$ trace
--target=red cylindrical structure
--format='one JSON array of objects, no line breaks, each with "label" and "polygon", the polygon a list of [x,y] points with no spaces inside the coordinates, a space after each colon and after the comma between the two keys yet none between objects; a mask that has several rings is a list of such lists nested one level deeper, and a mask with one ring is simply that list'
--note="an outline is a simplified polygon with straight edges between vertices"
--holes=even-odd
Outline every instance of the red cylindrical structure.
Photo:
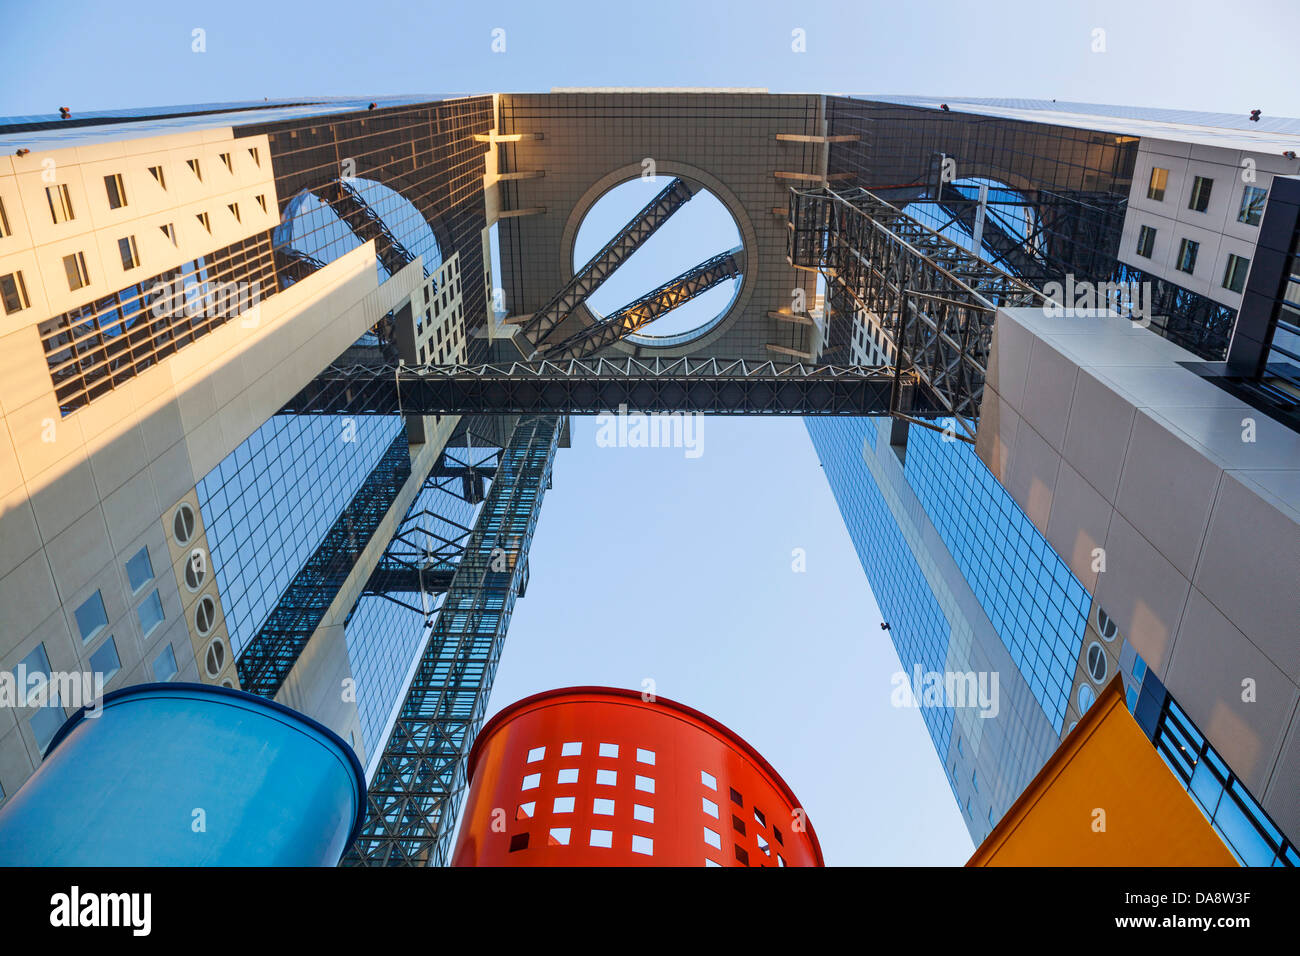
[{"label": "red cylindrical structure", "polygon": [[470,788],[452,864],[458,866],[821,866],[825,863],[813,827],[790,788],[758,752],[722,724],[691,708],[660,697],[648,701],[637,691],[598,687],[571,687],[533,695],[503,709],[482,728],[469,757]]}]

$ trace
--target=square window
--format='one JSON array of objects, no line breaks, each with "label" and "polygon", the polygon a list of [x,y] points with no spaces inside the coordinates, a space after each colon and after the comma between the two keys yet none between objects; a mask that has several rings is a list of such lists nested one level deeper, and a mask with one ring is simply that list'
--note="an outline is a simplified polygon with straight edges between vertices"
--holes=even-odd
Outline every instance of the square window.
[{"label": "square window", "polygon": [[558,828],[551,828],[549,832],[548,845],[570,845],[571,828],[567,827],[560,827]]},{"label": "square window", "polygon": [[123,270],[128,271],[136,267],[140,264],[137,247],[134,236],[126,236],[118,240],[118,244]]},{"label": "square window", "polygon": [[737,805],[743,807],[744,804],[742,795],[734,788],[729,788],[731,801]]},{"label": "square window", "polygon": [[515,820],[521,820],[533,818],[536,805],[536,801],[530,801],[525,803],[521,803],[516,809]]},{"label": "square window", "polygon": [[63,708],[58,702],[57,697],[47,705],[38,707],[35,713],[29,720],[29,725],[40,751],[44,754],[54,736],[66,720],[66,715]]},{"label": "square window", "polygon": [[749,860],[747,851],[738,845],[734,847],[735,856],[738,862],[745,866],[749,866]]},{"label": "square window", "polygon": [[104,177],[108,200],[110,209],[117,209],[127,205],[124,187],[120,174],[111,174]]},{"label": "square window", "polygon": [[716,819],[719,817],[718,805],[706,797],[702,799],[703,807],[703,811]]},{"label": "square window", "polygon": [[154,589],[138,608],[137,612],[142,634],[147,638],[152,631],[164,620],[164,614],[158,590]]},{"label": "square window", "polygon": [[647,855],[653,855],[653,840],[648,837],[637,835],[632,835],[632,852]]},{"label": "square window", "polygon": [[63,257],[63,263],[70,291],[76,291],[89,284],[88,273],[83,253],[80,251]]},{"label": "square window", "polygon": [[581,755],[582,744],[579,742],[570,742],[562,745],[561,756],[576,756]]},{"label": "square window", "polygon": [[612,844],[613,830],[592,829],[590,833],[589,845],[593,847],[611,848]]},{"label": "square window", "polygon": [[98,589],[94,594],[83,603],[74,613],[79,633],[84,643],[90,641],[108,623],[101,593]]},{"label": "square window", "polygon": [[510,841],[509,852],[513,853],[527,848],[529,844],[529,833],[523,832],[512,836]]},{"label": "square window", "polygon": [[544,758],[546,748],[543,746],[531,749],[528,754],[526,763],[536,762]]},{"label": "square window", "polygon": [[721,868],[721,864],[711,859],[706,857],[704,863],[705,867],[717,867]]},{"label": "square window", "polygon": [[29,697],[27,691],[26,677],[37,673],[41,674],[48,680],[51,675],[50,665],[44,645],[40,643],[27,655],[20,662],[18,666],[24,672],[22,677],[16,680],[20,695],[20,706],[26,706],[28,702],[40,696],[34,689]]},{"label": "square window", "polygon": [[601,743],[599,746],[599,756],[617,758],[619,752],[619,748],[617,744],[607,743]]},{"label": "square window", "polygon": [[575,799],[573,796],[555,797],[553,804],[553,813],[570,813],[574,811],[575,803]]},{"label": "square window", "polygon": [[129,583],[133,593],[138,593],[154,576],[147,546],[140,549],[135,555],[125,563]]},{"label": "square window", "polygon": [[614,786],[617,782],[617,772],[613,770],[597,769],[596,781],[597,785],[603,785]]},{"label": "square window", "polygon": [[1259,225],[1267,198],[1267,189],[1253,186],[1245,186],[1238,215],[1238,221],[1250,225]]},{"label": "square window", "polygon": [[1188,207],[1192,211],[1204,212],[1207,210],[1213,183],[1212,179],[1200,176],[1195,176]]},{"label": "square window", "polygon": [[21,271],[0,276],[0,298],[2,298],[6,314],[12,314],[30,307],[30,303]]},{"label": "square window", "polygon": [[524,776],[522,781],[521,790],[527,790],[537,788],[540,784],[541,775],[538,773],[532,773]]},{"label": "square window", "polygon": [[758,849],[766,855],[770,856],[770,845],[760,833],[756,838]]},{"label": "square window", "polygon": [[648,750],[638,748],[636,751],[636,758],[637,762],[653,765],[655,764],[655,752]]},{"label": "square window", "polygon": [[635,790],[651,793],[655,793],[655,779],[640,775],[636,775],[635,780]]},{"label": "square window", "polygon": [[654,823],[654,808],[647,806],[638,804],[634,804],[634,818],[640,822]]},{"label": "square window", "polygon": [[737,816],[733,815],[732,819],[733,825],[733,829],[742,835],[746,834],[745,822]]},{"label": "square window", "polygon": [[1169,170],[1157,167],[1153,167],[1151,172],[1147,194],[1148,198],[1155,201],[1163,201],[1167,183]]},{"label": "square window", "polygon": [[558,771],[557,780],[557,784],[570,784],[578,782],[579,776],[579,770],[576,768],[566,768]]},{"label": "square window", "polygon": [[99,648],[90,655],[89,662],[92,674],[97,673],[102,675],[102,679],[106,683],[121,669],[120,660],[114,639],[110,636]]},{"label": "square window", "polygon": [[178,667],[174,651],[170,644],[165,644],[161,653],[154,660],[151,665],[155,681],[162,682],[170,681],[178,674]]},{"label": "square window", "polygon": [[600,815],[613,815],[615,811],[615,800],[604,798],[595,798],[593,802],[593,814]]}]

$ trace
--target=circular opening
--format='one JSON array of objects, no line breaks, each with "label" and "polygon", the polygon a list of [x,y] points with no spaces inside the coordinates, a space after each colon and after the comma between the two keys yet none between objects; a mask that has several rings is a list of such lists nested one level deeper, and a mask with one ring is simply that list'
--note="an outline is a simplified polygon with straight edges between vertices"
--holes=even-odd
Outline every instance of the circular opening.
[{"label": "circular opening", "polygon": [[174,538],[178,544],[183,545],[188,544],[193,535],[195,526],[195,516],[190,504],[182,502],[176,509],[173,518],[173,532]]},{"label": "circular opening", "polygon": [[215,678],[221,671],[224,665],[226,657],[226,651],[224,643],[220,638],[215,638],[208,646],[205,652],[204,659],[205,670],[209,677]]},{"label": "circular opening", "polygon": [[[713,192],[691,181],[692,196],[612,273],[584,303],[596,319],[601,321],[692,269],[743,246],[739,226],[725,205]],[[717,326],[728,312],[743,283],[743,273],[720,278],[723,270],[713,272],[707,281],[696,280],[696,285],[709,286],[626,337],[629,342],[652,346],[676,345],[699,338]],[[575,236],[573,269],[576,273],[632,220],[652,200],[672,182],[673,176],[638,177],[608,189],[586,212]]]},{"label": "circular opening", "polygon": [[1118,629],[1115,623],[1103,609],[1099,607],[1096,614],[1096,622],[1097,628],[1102,637],[1107,641],[1113,640],[1117,633]]},{"label": "circular opening", "polygon": [[1077,698],[1078,708],[1080,715],[1084,714],[1092,705],[1095,701],[1096,697],[1095,693],[1092,687],[1088,684],[1084,684],[1079,687]]},{"label": "circular opening", "polygon": [[191,552],[185,566],[184,577],[187,588],[192,592],[197,592],[207,578],[207,555],[205,550],[201,548],[195,548]]},{"label": "circular opening", "polygon": [[210,595],[204,595],[197,604],[194,615],[195,626],[200,635],[207,635],[215,624],[216,610],[215,602]]},{"label": "circular opening", "polygon": [[1107,672],[1107,658],[1101,645],[1093,641],[1088,648],[1086,658],[1086,664],[1088,672],[1093,681],[1100,684],[1105,679]]},{"label": "circular opening", "polygon": [[229,678],[224,678],[221,682],[221,686],[232,689],[234,689],[235,685],[233,681]]}]

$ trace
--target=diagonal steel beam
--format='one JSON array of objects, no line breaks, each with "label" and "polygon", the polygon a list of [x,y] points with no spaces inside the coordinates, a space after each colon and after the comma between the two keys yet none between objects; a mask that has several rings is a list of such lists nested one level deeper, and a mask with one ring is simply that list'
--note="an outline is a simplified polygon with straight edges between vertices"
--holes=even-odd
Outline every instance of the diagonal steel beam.
[{"label": "diagonal steel beam", "polygon": [[540,349],[548,359],[557,360],[586,357],[616,342],[723,282],[742,274],[745,266],[744,246],[738,246],[698,264],[608,316],[601,322],[578,332],[556,345]]},{"label": "diagonal steel beam", "polygon": [[561,323],[640,247],[679,209],[693,196],[693,190],[683,179],[675,178],[659,193],[600,250],[573,277],[545,306],[520,325],[523,335],[536,346],[540,346]]}]

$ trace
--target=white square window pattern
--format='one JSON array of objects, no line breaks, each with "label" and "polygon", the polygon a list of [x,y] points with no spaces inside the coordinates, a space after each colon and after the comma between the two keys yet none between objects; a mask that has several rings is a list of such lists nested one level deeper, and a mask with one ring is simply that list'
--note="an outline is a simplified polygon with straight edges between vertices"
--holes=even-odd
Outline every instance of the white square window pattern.
[{"label": "white square window pattern", "polygon": [[593,847],[611,848],[612,844],[613,830],[593,829],[590,833],[589,845]]},{"label": "white square window pattern", "polygon": [[549,832],[549,841],[551,845],[569,845],[571,834],[571,828],[567,827],[561,828],[551,828]]},{"label": "white square window pattern", "polygon": [[571,796],[566,796],[562,797],[558,797],[554,799],[552,812],[557,814],[562,813],[573,813],[575,805],[575,797]]},{"label": "white square window pattern", "polygon": [[615,801],[607,798],[595,798],[593,802],[593,814],[600,815],[613,815],[615,811]]},{"label": "white square window pattern", "polygon": [[613,770],[603,769],[597,770],[596,781],[597,785],[604,785],[613,786],[617,784],[617,772]]},{"label": "white square window pattern", "polygon": [[704,827],[704,840],[708,845],[717,849],[721,849],[721,837],[717,832],[708,827]]},{"label": "white square window pattern", "polygon": [[582,746],[581,742],[570,742],[562,744],[561,756],[577,756],[581,755]]},{"label": "white square window pattern", "polygon": [[611,743],[601,743],[599,746],[599,757],[617,758],[619,753],[619,745]]},{"label": "white square window pattern", "polygon": [[705,771],[701,771],[701,783],[710,789],[716,791],[717,789],[715,777]]},{"label": "white square window pattern", "polygon": [[638,804],[634,804],[634,818],[640,822],[654,823],[654,808],[649,806]]},{"label": "white square window pattern", "polygon": [[655,779],[640,775],[636,775],[635,780],[635,788],[640,791],[651,793],[655,793]]},{"label": "white square window pattern", "polygon": [[538,772],[524,776],[520,790],[527,790],[537,788],[540,784],[541,776]]},{"label": "white square window pattern", "polygon": [[718,805],[706,797],[702,797],[702,808],[705,813],[716,819],[719,817]]},{"label": "white square window pattern", "polygon": [[632,835],[632,852],[647,855],[653,855],[653,842],[652,838],[639,835]]},{"label": "white square window pattern", "polygon": [[636,758],[637,762],[651,765],[655,764],[655,751],[638,748],[636,752]]},{"label": "white square window pattern", "polygon": [[542,746],[540,747],[533,748],[528,752],[527,763],[535,762],[544,759],[546,748]]},{"label": "white square window pattern", "polygon": [[557,784],[568,784],[577,783],[579,778],[579,770],[576,768],[566,768],[558,771],[557,776]]}]

